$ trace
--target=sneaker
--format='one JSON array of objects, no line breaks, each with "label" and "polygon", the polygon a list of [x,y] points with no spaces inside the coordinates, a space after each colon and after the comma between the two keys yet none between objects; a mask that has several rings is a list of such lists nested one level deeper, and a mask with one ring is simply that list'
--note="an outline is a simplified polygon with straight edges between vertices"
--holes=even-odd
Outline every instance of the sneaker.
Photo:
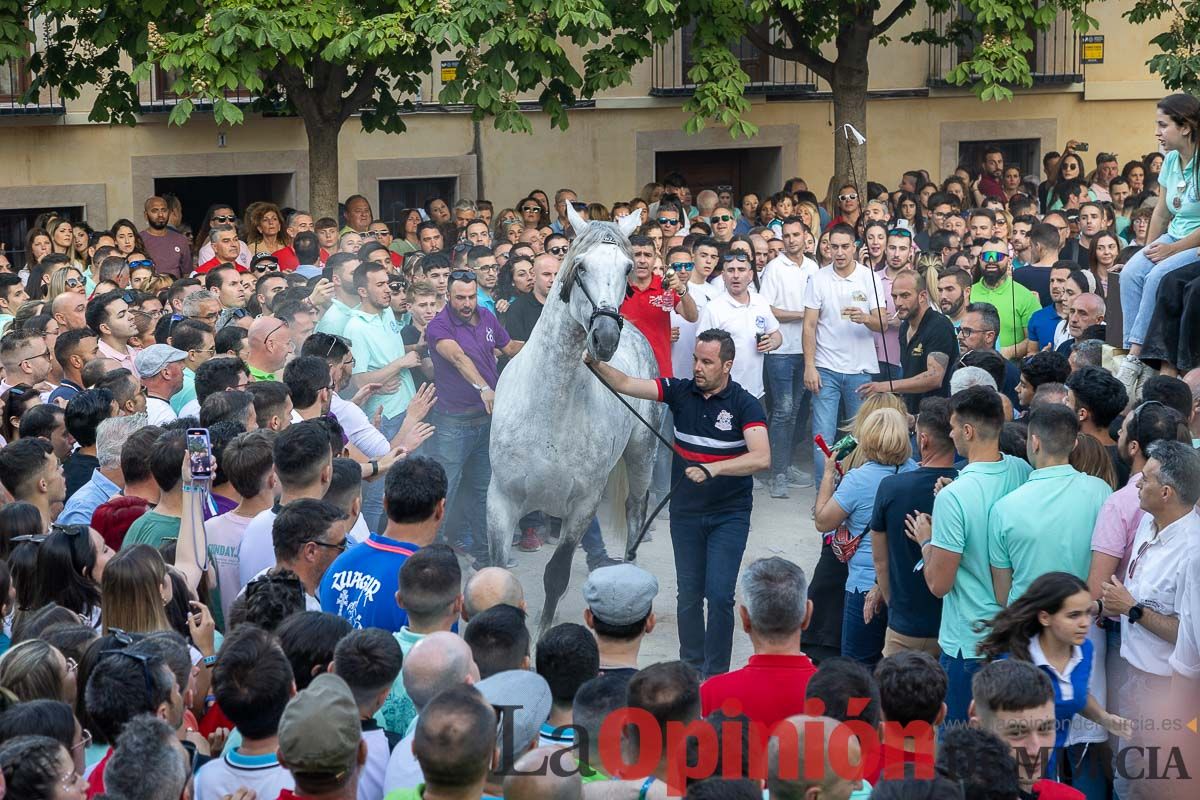
[{"label": "sneaker", "polygon": [[797,467],[793,466],[788,469],[787,476],[788,485],[793,487],[802,488],[809,488],[813,486],[814,482],[812,476],[808,473],[801,470]]},{"label": "sneaker", "polygon": [[788,490],[788,482],[786,474],[780,474],[773,477],[770,484],[770,497],[777,499],[786,499],[789,497]]},{"label": "sneaker", "polygon": [[1125,387],[1130,400],[1140,396],[1140,392],[1143,382],[1156,373],[1154,370],[1145,364],[1136,356],[1126,355],[1117,371],[1116,376]]},{"label": "sneaker", "polygon": [[753,479],[753,490],[758,491],[767,488],[766,482],[761,478],[755,476]]},{"label": "sneaker", "polygon": [[533,528],[527,528],[522,532],[520,540],[516,547],[523,552],[536,552],[540,550],[542,546],[542,542]]}]

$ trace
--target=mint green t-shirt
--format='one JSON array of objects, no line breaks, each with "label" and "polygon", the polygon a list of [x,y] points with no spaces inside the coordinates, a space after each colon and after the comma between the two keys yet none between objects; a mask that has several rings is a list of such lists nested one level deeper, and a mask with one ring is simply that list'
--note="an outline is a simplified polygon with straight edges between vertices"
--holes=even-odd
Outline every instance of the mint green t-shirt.
[{"label": "mint green t-shirt", "polygon": [[178,538],[181,525],[181,518],[163,515],[152,510],[147,512],[132,523],[121,545],[122,550],[128,549],[138,544],[147,544],[157,549],[162,545],[164,539]]},{"label": "mint green t-shirt", "polygon": [[1030,318],[1042,308],[1037,294],[1015,281],[1009,276],[1000,285],[993,289],[981,280],[972,285],[970,299],[972,303],[982,302],[991,304],[996,308],[1000,321],[1000,331],[996,345],[997,349],[1010,346],[1026,339]]},{"label": "mint green t-shirt", "polygon": [[[357,308],[352,310],[342,335],[351,340],[355,364],[353,370],[354,375],[381,369],[405,355],[405,348],[400,331],[402,327],[396,319],[392,309],[388,308],[377,314],[371,315]],[[376,394],[365,401],[362,407],[368,418],[372,417],[378,407],[382,407],[384,417],[393,418],[405,412],[416,390],[409,369],[402,369],[399,375],[400,387],[396,392],[386,395]]]},{"label": "mint green t-shirt", "polygon": [[187,367],[183,367],[183,382],[180,390],[173,395],[170,400],[171,409],[178,415],[186,405],[193,400],[197,399],[195,384],[195,373]]},{"label": "mint green t-shirt", "polygon": [[347,323],[350,317],[352,308],[335,297],[314,330],[318,332],[341,336],[344,332]]},{"label": "mint green t-shirt", "polygon": [[989,559],[988,532],[989,511],[998,501],[1023,484],[1033,469],[1025,460],[1002,454],[1000,461],[971,463],[962,469],[955,480],[937,494],[933,507],[932,544],[940,549],[959,554],[961,559],[953,585],[943,599],[943,609],[938,639],[942,652],[951,657],[977,658],[977,645],[984,635],[974,630],[975,622],[993,617],[1000,609],[995,599]]},{"label": "mint green t-shirt", "polygon": [[[384,730],[399,736],[407,735],[417,716],[417,711],[403,684],[403,670],[397,676],[387,697],[374,718]],[[393,635],[401,647],[402,656],[406,658],[412,649],[426,635],[412,632],[406,625]]]},{"label": "mint green t-shirt", "polygon": [[1021,596],[1036,578],[1048,572],[1066,571],[1085,581],[1090,568],[1092,536],[1096,520],[1105,501],[1113,491],[1102,479],[1080,472],[1068,464],[1032,470],[1025,483],[998,501],[992,509],[989,518],[988,548],[991,567],[1012,570],[1012,585],[1007,600],[1009,604]]},{"label": "mint green t-shirt", "polygon": [[1162,188],[1162,200],[1168,213],[1172,216],[1167,228],[1167,234],[1177,240],[1181,239],[1200,228],[1200,200],[1195,172],[1195,158],[1186,165],[1181,165],[1181,159],[1178,151],[1171,151],[1165,156],[1159,176],[1159,184]]}]

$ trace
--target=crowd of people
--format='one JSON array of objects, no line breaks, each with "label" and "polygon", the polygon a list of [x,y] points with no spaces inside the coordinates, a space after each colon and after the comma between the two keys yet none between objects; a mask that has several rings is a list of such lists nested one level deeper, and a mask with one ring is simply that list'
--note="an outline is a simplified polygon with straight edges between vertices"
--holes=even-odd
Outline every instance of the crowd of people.
[{"label": "crowd of people", "polygon": [[[357,194],[332,219],[260,202],[243,211],[217,203],[193,237],[175,197],[147,199],[144,229],[124,218],[107,228],[48,214],[31,229],[21,262],[0,261],[0,606],[0,795],[23,800],[382,800],[752,798],[1165,798],[1198,768],[1180,733],[1194,711],[1200,670],[1200,368],[1196,293],[1200,291],[1200,101],[1174,94],[1157,105],[1158,152],[1127,163],[1101,152],[1089,170],[1079,141],[1046,156],[1040,185],[993,148],[937,185],[925,170],[904,171],[897,186],[832,180],[823,201],[798,177],[770,195],[715,185],[696,191],[677,173],[607,207],[569,189],[530,192],[513,205],[433,198],[389,225]],[[670,496],[669,527],[678,590],[673,607],[647,570],[609,556],[597,522],[586,533],[585,613],[531,638],[516,562],[492,563],[484,512],[492,466],[488,435],[498,377],[535,330],[581,220],[612,221],[639,213],[622,316],[651,345],[659,375],[636,378],[581,354],[615,391],[665,404],[651,502]],[[806,567],[779,556],[743,562],[754,501],[794,504],[822,535],[819,560]],[[656,612],[677,617],[679,660],[648,664],[640,648],[656,631]],[[556,538],[557,521],[535,512],[509,533],[522,553]],[[737,628],[753,645],[748,664],[730,663]],[[211,449],[210,469],[196,468],[196,429]]]}]

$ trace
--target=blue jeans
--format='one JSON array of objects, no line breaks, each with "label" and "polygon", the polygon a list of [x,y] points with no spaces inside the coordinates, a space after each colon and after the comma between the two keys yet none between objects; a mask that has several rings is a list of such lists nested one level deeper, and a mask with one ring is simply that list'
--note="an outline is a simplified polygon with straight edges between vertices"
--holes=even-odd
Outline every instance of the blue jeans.
[{"label": "blue jeans", "polygon": [[489,562],[489,548],[487,538],[486,509],[487,494],[491,473],[489,446],[491,416],[485,412],[462,414],[449,414],[434,411],[429,422],[436,428],[432,441],[432,454],[445,470],[447,480],[446,515],[442,528],[442,536],[454,543],[458,540],[464,543],[468,531],[473,535],[470,541],[470,554],[485,563]]},{"label": "blue jeans", "polygon": [[[832,446],[837,438],[839,422],[853,416],[861,405],[862,400],[856,390],[870,381],[871,376],[865,373],[845,374],[822,368],[817,368],[822,385],[812,401],[812,433],[822,435],[828,445]],[[822,479],[826,457],[819,447],[813,444],[814,477],[818,487]],[[844,416],[839,417],[839,409],[843,405],[845,410]]]},{"label": "blue jeans", "polygon": [[[384,507],[384,489],[386,481],[386,476],[382,475],[369,482],[364,482],[362,489],[362,514],[369,528],[373,532],[381,533],[387,527],[387,519]],[[406,411],[394,417],[381,417],[379,430],[389,443],[399,430],[406,416]]]},{"label": "blue jeans", "polygon": [[[1123,339],[1125,346],[1144,343],[1152,319],[1159,284],[1165,275],[1177,269],[1197,261],[1195,248],[1189,248],[1156,263],[1150,261],[1143,250],[1134,255],[1120,273],[1120,302],[1123,313]],[[1155,243],[1172,243],[1176,241],[1174,237],[1164,233]]]},{"label": "blue jeans", "polygon": [[[735,586],[749,531],[750,510],[707,513],[683,513],[676,508],[669,520],[677,579],[677,607],[680,659],[697,671],[703,679],[729,671],[734,623],[734,602]],[[707,626],[704,606],[707,600]]]},{"label": "blue jeans", "polygon": [[843,618],[841,655],[854,660],[872,669],[880,661],[887,628],[887,617],[886,608],[879,608],[869,624],[863,622],[863,609],[867,592],[858,592],[846,591]]},{"label": "blue jeans", "polygon": [[764,359],[764,371],[772,402],[769,419],[770,431],[771,471],[773,475],[785,474],[791,465],[792,459],[794,433],[801,402],[806,392],[803,381],[804,363],[803,354],[767,354]]},{"label": "blue jeans", "polygon": [[985,663],[982,659],[967,659],[960,656],[950,656],[943,652],[939,659],[941,665],[947,674],[948,682],[946,699],[947,711],[944,724],[948,726],[965,725],[969,718],[969,708],[972,697],[971,683],[974,675]]}]

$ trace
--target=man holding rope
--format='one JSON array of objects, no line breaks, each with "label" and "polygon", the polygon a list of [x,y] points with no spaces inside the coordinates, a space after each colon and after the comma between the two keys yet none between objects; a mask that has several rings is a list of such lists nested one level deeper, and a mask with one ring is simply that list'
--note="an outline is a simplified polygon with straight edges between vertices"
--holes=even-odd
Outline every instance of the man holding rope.
[{"label": "man holding rope", "polygon": [[[692,379],[662,378],[655,380],[633,378],[585,354],[584,359],[608,385],[620,394],[667,403],[673,415],[675,444],[673,457],[670,525],[677,579],[680,658],[705,678],[728,671],[731,657],[735,584],[749,532],[753,487],[752,475],[770,466],[770,450],[764,410],[757,399],[729,377],[736,356],[733,338],[724,330],[708,329],[697,335]],[[707,600],[707,625],[703,613]]]}]

